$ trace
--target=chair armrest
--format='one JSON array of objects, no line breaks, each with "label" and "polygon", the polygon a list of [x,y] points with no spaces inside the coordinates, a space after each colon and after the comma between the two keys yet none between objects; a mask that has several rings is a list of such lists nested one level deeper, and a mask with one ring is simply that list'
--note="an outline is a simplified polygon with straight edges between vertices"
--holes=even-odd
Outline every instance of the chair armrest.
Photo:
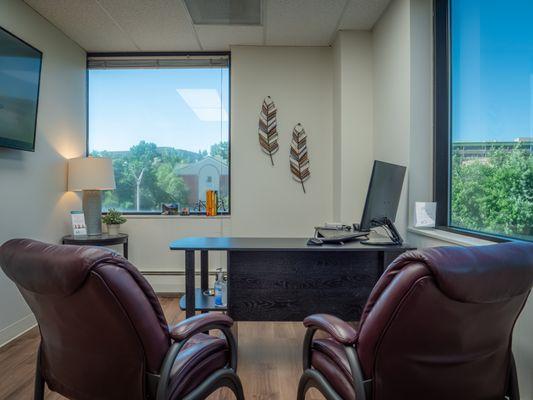
[{"label": "chair armrest", "polygon": [[229,356],[229,360],[227,366],[236,373],[237,365],[237,348],[235,339],[230,330],[233,324],[233,320],[226,315],[218,313],[208,313],[194,316],[183,321],[172,327],[169,326],[169,332],[170,336],[173,341],[166,355],[161,368],[160,377],[157,388],[156,400],[167,400],[169,397],[168,393],[169,389],[170,375],[176,358],[180,351],[191,337],[199,333],[216,329],[221,331],[225,337],[228,346]]},{"label": "chair armrest", "polygon": [[357,332],[351,325],[337,317],[327,314],[316,314],[306,317],[303,322],[305,327],[324,331],[333,337],[338,342],[344,345],[352,345],[356,343],[357,339]]},{"label": "chair armrest", "polygon": [[194,316],[183,321],[172,327],[169,327],[170,337],[175,341],[182,341],[198,333],[213,329],[219,329],[220,327],[229,328],[233,325],[233,320],[226,315],[218,313],[208,313]]}]

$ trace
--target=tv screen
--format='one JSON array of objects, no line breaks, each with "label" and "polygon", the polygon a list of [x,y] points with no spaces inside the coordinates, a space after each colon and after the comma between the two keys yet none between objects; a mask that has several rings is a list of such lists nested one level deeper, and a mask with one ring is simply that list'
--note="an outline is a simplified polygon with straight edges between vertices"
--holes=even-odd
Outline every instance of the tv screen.
[{"label": "tv screen", "polygon": [[30,151],[34,151],[40,77],[42,56],[41,52],[0,27],[0,146]]}]

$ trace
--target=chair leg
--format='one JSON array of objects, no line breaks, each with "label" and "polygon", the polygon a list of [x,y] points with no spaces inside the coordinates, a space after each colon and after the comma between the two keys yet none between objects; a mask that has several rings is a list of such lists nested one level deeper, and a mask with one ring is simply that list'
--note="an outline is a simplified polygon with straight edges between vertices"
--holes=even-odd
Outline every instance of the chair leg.
[{"label": "chair leg", "polygon": [[34,400],[44,400],[44,387],[45,383],[41,370],[41,349],[39,348],[37,357],[35,374],[34,395]]},{"label": "chair leg", "polygon": [[306,394],[309,389],[310,388],[309,383],[310,378],[304,374],[303,374],[300,379],[297,392],[297,400],[305,400],[305,398]]},{"label": "chair leg", "polygon": [[238,376],[235,373],[235,375],[228,377],[230,381],[230,382],[227,386],[234,394],[237,400],[243,400],[245,399],[242,384]]},{"label": "chair leg", "polygon": [[236,373],[231,368],[225,368],[214,373],[203,382],[198,387],[182,398],[182,400],[202,400],[208,397],[212,393],[220,388],[225,387],[229,388],[234,393],[237,400],[244,400],[244,394],[241,382]]},{"label": "chair leg", "polygon": [[299,382],[297,396],[297,400],[305,400],[305,396],[308,390],[313,387],[317,389],[327,400],[343,400],[331,386],[323,376],[317,371],[313,369],[306,369],[303,374]]},{"label": "chair leg", "polygon": [[518,383],[518,379],[514,357],[513,353],[511,351],[511,355],[508,380],[506,394],[509,400],[520,400],[520,393]]}]

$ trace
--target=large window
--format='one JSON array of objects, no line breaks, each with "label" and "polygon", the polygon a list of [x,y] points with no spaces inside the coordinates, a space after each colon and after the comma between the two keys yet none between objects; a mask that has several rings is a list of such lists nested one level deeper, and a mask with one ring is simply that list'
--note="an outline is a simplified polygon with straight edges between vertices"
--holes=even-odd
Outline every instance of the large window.
[{"label": "large window", "polygon": [[441,223],[450,227],[487,234],[533,240],[533,2],[529,0],[458,0],[436,1],[436,119],[437,199],[444,212],[440,214]]},{"label": "large window", "polygon": [[218,213],[229,213],[229,63],[227,55],[208,56],[128,57],[88,56],[88,151],[91,156],[112,158],[115,172],[116,190],[104,192],[103,209],[115,208],[124,212],[143,213],[161,213],[164,204],[178,204],[180,208],[188,207],[191,213],[204,213],[207,190],[218,191]]}]

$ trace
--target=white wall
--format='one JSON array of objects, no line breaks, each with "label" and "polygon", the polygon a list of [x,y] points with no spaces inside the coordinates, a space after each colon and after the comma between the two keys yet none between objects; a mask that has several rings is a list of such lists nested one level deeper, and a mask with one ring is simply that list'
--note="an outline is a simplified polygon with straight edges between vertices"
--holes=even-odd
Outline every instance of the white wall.
[{"label": "white wall", "polygon": [[[231,155],[232,233],[236,236],[281,236],[308,237],[313,227],[333,217],[332,153],[333,119],[332,115],[333,77],[332,49],[325,47],[270,47],[238,46],[232,48],[231,91],[232,95],[231,140]],[[261,152],[258,140],[258,117],[262,101],[267,96],[271,96],[277,107],[279,142],[279,151],[274,157],[275,166],[271,166],[269,159]],[[303,125],[307,133],[311,177],[305,184],[307,193],[303,193],[301,186],[292,179],[289,167],[289,153],[292,128],[299,122]]]},{"label": "white wall", "polygon": [[408,225],[412,225],[414,205],[415,201],[433,201],[433,33],[433,17],[432,2],[425,0],[411,0],[410,5],[410,121],[409,156],[408,206]]},{"label": "white wall", "polygon": [[[79,208],[79,201],[76,195],[66,192],[66,159],[81,155],[85,147],[85,52],[24,3],[19,0],[1,0],[0,5],[0,25],[43,52],[43,58],[36,138],[36,148],[34,153],[4,149],[0,149],[0,185],[2,189],[0,213],[0,243],[15,237],[28,237],[58,243],[61,237],[69,232],[69,210]],[[0,344],[33,325],[34,320],[17,289],[0,271]]]},{"label": "white wall", "polygon": [[334,128],[333,145],[334,152],[333,167],[334,197],[334,219],[339,222],[350,223],[359,222],[361,218],[374,157],[373,94],[372,33],[365,31],[339,31],[333,48],[334,56],[334,119],[333,124]]},{"label": "white wall", "polygon": [[374,154],[376,159],[408,166],[408,168],[397,216],[397,226],[405,236],[407,226],[412,224],[412,211],[416,201],[432,201],[433,161],[433,67],[432,2],[425,0],[394,0],[388,7],[373,29],[374,49]]},{"label": "white wall", "polygon": [[410,15],[409,0],[393,0],[373,29],[374,107],[374,157],[378,160],[403,165],[408,167],[396,220],[396,224],[401,234],[405,235],[407,224],[407,189],[410,175],[409,160],[409,141],[411,125],[410,52]]}]

